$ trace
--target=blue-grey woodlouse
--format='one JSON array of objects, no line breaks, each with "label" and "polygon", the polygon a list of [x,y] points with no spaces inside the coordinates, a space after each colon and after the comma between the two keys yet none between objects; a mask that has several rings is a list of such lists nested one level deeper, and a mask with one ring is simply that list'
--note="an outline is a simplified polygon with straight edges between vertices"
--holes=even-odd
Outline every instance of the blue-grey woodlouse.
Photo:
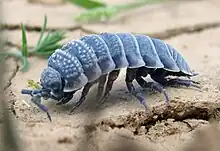
[{"label": "blue-grey woodlouse", "polygon": [[[83,88],[82,94],[80,100],[78,100],[72,110],[72,111],[84,101],[88,92],[92,85],[98,82],[99,83],[98,88],[97,97],[102,104],[107,99],[112,88],[114,82],[117,78],[122,68],[127,68],[125,82],[130,93],[134,96],[147,108],[144,97],[136,91],[132,83],[135,79],[142,88],[152,88],[164,94],[168,105],[170,100],[163,86],[180,85],[199,87],[199,83],[189,79],[186,80],[182,79],[170,79],[165,77],[170,75],[179,76],[185,76],[189,78],[198,74],[192,72],[188,64],[180,53],[174,48],[160,39],[152,38],[146,35],[126,33],[102,33],[100,34],[93,34],[84,36],[77,40],[73,40],[64,45],[61,49],[57,49],[48,59],[48,67],[43,70],[40,81],[42,88],[40,93],[42,97],[51,98],[60,101],[56,104],[65,104],[71,100],[75,92],[82,88]],[[155,82],[146,82],[142,77],[148,76],[148,73]],[[106,84],[104,96],[101,98],[103,91],[105,83]]]}]

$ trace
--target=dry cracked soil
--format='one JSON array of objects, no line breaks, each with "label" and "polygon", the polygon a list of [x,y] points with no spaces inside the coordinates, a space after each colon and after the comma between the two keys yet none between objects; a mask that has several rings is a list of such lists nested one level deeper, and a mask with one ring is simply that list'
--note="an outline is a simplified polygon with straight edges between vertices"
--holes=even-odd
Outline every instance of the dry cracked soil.
[{"label": "dry cracked soil", "polygon": [[[136,100],[128,94],[124,80],[125,74],[123,69],[114,85],[109,99],[101,106],[99,111],[91,110],[91,106],[96,103],[94,96],[97,86],[93,87],[84,103],[71,114],[69,112],[73,104],[80,97],[80,92],[66,105],[59,106],[53,101],[42,101],[49,109],[53,121],[49,122],[46,115],[35,106],[24,103],[30,101],[30,97],[19,94],[22,88],[27,88],[27,80],[31,79],[39,82],[40,73],[47,66],[47,60],[34,57],[29,57],[30,65],[29,72],[22,72],[19,70],[21,66],[20,62],[13,58],[6,58],[7,68],[4,77],[4,83],[5,93],[18,135],[20,145],[24,151],[45,151],[60,150],[65,151],[92,150],[96,151],[107,150],[111,151],[116,150],[136,150],[179,151],[192,151],[203,150],[215,151],[219,150],[220,132],[219,120],[220,116],[220,96],[219,92],[220,88],[220,17],[220,2],[217,0],[175,0],[162,4],[154,4],[146,6],[124,13],[110,21],[106,23],[98,23],[79,25],[73,21],[73,15],[84,10],[70,4],[64,3],[60,0],[49,0],[45,1],[39,0],[2,0],[4,16],[3,21],[3,26],[4,32],[8,41],[7,51],[17,51],[21,43],[21,37],[20,22],[26,23],[27,29],[28,43],[30,47],[35,45],[40,34],[39,30],[42,24],[44,14],[48,15],[48,29],[62,29],[66,31],[67,37],[64,42],[72,39],[76,39],[83,35],[94,33],[107,32],[126,32],[143,33],[161,39],[175,47],[184,57],[188,62],[193,70],[200,74],[193,79],[201,83],[201,89],[185,88],[173,88],[167,87],[166,89],[171,99],[171,105],[168,109],[165,105],[165,100],[162,94],[142,89],[135,83],[136,88],[143,92],[150,107],[150,111],[146,113],[142,105]],[[104,0],[109,4],[124,3],[128,2],[128,0]]]}]

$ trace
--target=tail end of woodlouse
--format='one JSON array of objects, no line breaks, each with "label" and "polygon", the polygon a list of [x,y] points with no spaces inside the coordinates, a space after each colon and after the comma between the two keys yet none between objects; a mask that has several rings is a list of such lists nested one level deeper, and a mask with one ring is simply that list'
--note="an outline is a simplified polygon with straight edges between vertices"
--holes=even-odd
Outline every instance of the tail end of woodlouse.
[{"label": "tail end of woodlouse", "polygon": [[198,75],[200,74],[196,72],[192,72],[191,74],[187,76],[189,80],[190,79],[192,79],[190,78]]},{"label": "tail end of woodlouse", "polygon": [[195,76],[199,75],[199,73],[193,70],[191,71],[192,75],[190,76]]},{"label": "tail end of woodlouse", "polygon": [[194,76],[196,76],[200,74],[195,72],[191,75]]}]

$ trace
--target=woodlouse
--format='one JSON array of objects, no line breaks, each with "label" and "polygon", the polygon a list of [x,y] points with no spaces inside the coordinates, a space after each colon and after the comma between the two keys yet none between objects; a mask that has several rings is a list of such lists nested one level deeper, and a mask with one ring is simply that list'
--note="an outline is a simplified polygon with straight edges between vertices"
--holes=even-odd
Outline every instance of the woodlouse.
[{"label": "woodlouse", "polygon": [[[122,68],[127,68],[125,81],[129,92],[135,97],[147,108],[147,105],[144,98],[141,93],[137,92],[132,83],[135,79],[142,88],[151,88],[165,94],[167,104],[169,105],[170,100],[163,86],[182,85],[199,87],[197,82],[190,79],[190,77],[197,75],[197,73],[192,72],[188,64],[182,55],[174,48],[170,45],[159,39],[140,34],[122,33],[106,33],[94,34],[84,36],[77,40],[73,40],[64,45],[62,48],[56,50],[48,59],[48,67],[44,69],[41,75],[40,81],[42,88],[40,93],[42,97],[50,97],[59,101],[57,104],[64,104],[68,102],[72,99],[75,92],[82,88],[83,88],[82,94],[80,100],[78,100],[72,110],[81,105],[90,89],[94,84],[98,82],[98,86],[97,99],[102,103],[108,99],[111,90],[114,82],[117,78]],[[189,78],[188,80],[176,78],[172,79],[166,77],[171,75],[176,76],[184,76]],[[149,74],[155,82],[147,82],[142,78],[147,76]],[[104,87],[106,92],[102,95]]]}]

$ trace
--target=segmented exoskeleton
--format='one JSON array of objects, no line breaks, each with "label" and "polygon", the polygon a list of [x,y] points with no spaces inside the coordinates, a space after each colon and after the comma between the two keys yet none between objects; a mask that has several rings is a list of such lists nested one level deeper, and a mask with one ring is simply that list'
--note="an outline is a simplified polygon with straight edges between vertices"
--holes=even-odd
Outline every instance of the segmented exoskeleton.
[{"label": "segmented exoskeleton", "polygon": [[[189,79],[185,80],[181,79],[170,79],[165,77],[170,75],[191,77],[198,74],[192,72],[188,64],[179,52],[168,44],[161,40],[144,35],[127,33],[102,33],[100,34],[93,34],[84,36],[77,40],[73,40],[64,45],[62,48],[58,49],[52,54],[48,60],[48,67],[43,70],[40,81],[42,87],[41,90],[42,97],[52,98],[59,101],[57,104],[65,104],[71,100],[75,92],[82,88],[83,88],[82,94],[80,100],[78,100],[73,108],[74,109],[80,105],[84,101],[89,90],[94,84],[98,82],[98,86],[97,99],[102,103],[108,98],[114,82],[118,78],[121,68],[127,68],[125,81],[129,92],[134,96],[147,108],[147,106],[141,93],[137,92],[134,87],[132,82],[136,80],[142,88],[152,88],[160,92],[164,93],[168,106],[170,101],[163,86],[177,85],[196,86],[197,82]],[[148,76],[148,73],[155,82],[147,82],[142,77]],[[105,87],[105,92],[102,97],[103,89]]]}]

